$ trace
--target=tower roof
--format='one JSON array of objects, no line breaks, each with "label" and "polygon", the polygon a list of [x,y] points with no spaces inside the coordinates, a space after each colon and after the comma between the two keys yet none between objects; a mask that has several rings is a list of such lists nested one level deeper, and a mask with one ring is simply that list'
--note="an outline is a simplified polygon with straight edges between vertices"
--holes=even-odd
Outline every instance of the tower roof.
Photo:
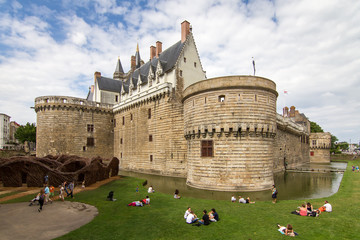
[{"label": "tower roof", "polygon": [[124,73],[122,65],[120,59],[120,57],[118,57],[117,65],[116,66],[115,73]]},{"label": "tower roof", "polygon": [[137,42],[137,47],[135,56],[136,62],[136,68],[139,68],[141,65],[141,59],[139,51],[139,45]]}]

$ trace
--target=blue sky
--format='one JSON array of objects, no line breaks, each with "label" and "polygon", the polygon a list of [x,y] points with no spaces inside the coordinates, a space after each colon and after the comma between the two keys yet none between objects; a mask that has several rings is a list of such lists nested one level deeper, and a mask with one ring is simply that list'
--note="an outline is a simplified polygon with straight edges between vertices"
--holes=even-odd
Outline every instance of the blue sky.
[{"label": "blue sky", "polygon": [[93,83],[93,73],[99,70],[103,76],[111,77],[115,69],[118,55],[126,72],[130,67],[130,56],[135,54],[137,41],[139,44],[141,57],[146,62],[149,58],[149,48],[159,40],[165,49],[180,40],[180,23],[186,19],[192,24],[193,32],[203,67],[209,78],[227,75],[252,75],[252,56],[256,62],[256,75],[271,79],[276,83],[279,94],[277,105],[278,113],[285,106],[294,106],[311,120],[316,122],[326,131],[330,132],[342,141],[360,142],[360,71],[360,2],[353,0],[346,1],[334,0],[281,0],[277,1],[261,0],[248,0],[244,1],[226,0],[215,1],[203,0],[156,0],[144,1],[86,0],[74,1],[66,0],[22,1],[0,0],[0,71],[2,75],[0,79],[0,112],[10,115],[13,120],[23,124],[36,121],[36,114],[30,107],[34,105],[34,100],[37,96],[56,95],[86,97],[89,86]]}]

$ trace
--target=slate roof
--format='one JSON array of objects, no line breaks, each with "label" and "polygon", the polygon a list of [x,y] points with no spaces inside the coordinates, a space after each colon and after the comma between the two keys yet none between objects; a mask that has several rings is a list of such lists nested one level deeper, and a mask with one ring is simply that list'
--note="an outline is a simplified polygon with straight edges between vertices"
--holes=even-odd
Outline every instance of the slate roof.
[{"label": "slate roof", "polygon": [[165,50],[160,54],[159,58],[154,57],[151,61],[149,61],[144,64],[139,68],[136,69],[128,78],[125,82],[124,87],[125,92],[128,92],[128,88],[130,84],[130,79],[131,79],[134,86],[136,87],[137,85],[139,74],[143,83],[147,83],[148,80],[147,77],[151,66],[153,71],[155,75],[155,73],[157,65],[159,60],[164,72],[165,73],[173,69],[176,63],[183,48],[184,44],[179,41],[173,45]]},{"label": "slate roof", "polygon": [[118,58],[117,65],[115,71],[117,73],[124,73],[123,68],[121,63],[120,58]]},{"label": "slate roof", "polygon": [[97,77],[97,82],[100,90],[104,90],[107,91],[116,92],[120,93],[121,92],[122,82],[119,80],[115,80],[110,78],[102,77]]},{"label": "slate roof", "polygon": [[93,101],[93,92],[91,92],[90,88],[86,99],[86,100],[91,101]]}]

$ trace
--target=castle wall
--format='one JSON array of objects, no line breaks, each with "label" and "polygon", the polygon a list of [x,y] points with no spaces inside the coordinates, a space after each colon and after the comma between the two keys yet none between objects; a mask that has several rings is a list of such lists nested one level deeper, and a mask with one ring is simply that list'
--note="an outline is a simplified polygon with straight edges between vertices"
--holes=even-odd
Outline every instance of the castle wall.
[{"label": "castle wall", "polygon": [[[275,83],[267,79],[249,76],[231,76],[211,79],[193,84],[184,91],[184,126],[185,136],[188,142],[188,167],[187,184],[197,188],[227,191],[251,191],[269,189],[273,183],[273,149],[276,132],[276,101],[277,95]],[[209,140],[212,145],[212,156],[204,156],[204,142]]]},{"label": "castle wall", "polygon": [[171,84],[159,86],[159,90],[148,95],[128,103],[116,106],[114,110],[116,122],[114,144],[114,155],[120,159],[120,165],[122,169],[153,174],[185,177],[187,161],[186,141],[183,135],[183,109],[181,100],[181,90],[177,91],[173,88]]},{"label": "castle wall", "polygon": [[330,162],[330,158],[331,138],[331,134],[328,132],[324,132],[322,133],[311,133],[310,136],[310,161],[313,162],[326,163]]},{"label": "castle wall", "polygon": [[[35,99],[35,110],[37,114],[37,131],[36,138],[37,157],[42,157],[48,155],[70,154],[85,157],[91,157],[100,156],[104,158],[113,158],[113,126],[111,122],[113,122],[112,105],[106,104],[101,104],[87,101],[83,99],[69,97],[51,96],[47,97],[39,97]],[[89,129],[88,125],[93,125]]]}]

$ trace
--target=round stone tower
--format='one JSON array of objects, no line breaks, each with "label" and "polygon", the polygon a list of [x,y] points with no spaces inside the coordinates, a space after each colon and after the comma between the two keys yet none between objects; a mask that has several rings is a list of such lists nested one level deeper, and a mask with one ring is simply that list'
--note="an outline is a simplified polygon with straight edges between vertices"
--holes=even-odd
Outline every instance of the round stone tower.
[{"label": "round stone tower", "polygon": [[272,80],[254,76],[229,76],[205,80],[189,86],[184,92],[184,132],[188,147],[187,185],[197,188],[225,191],[257,191],[271,188],[273,182],[273,162],[274,140],[276,133],[276,101],[278,94],[276,90],[276,85]]}]

